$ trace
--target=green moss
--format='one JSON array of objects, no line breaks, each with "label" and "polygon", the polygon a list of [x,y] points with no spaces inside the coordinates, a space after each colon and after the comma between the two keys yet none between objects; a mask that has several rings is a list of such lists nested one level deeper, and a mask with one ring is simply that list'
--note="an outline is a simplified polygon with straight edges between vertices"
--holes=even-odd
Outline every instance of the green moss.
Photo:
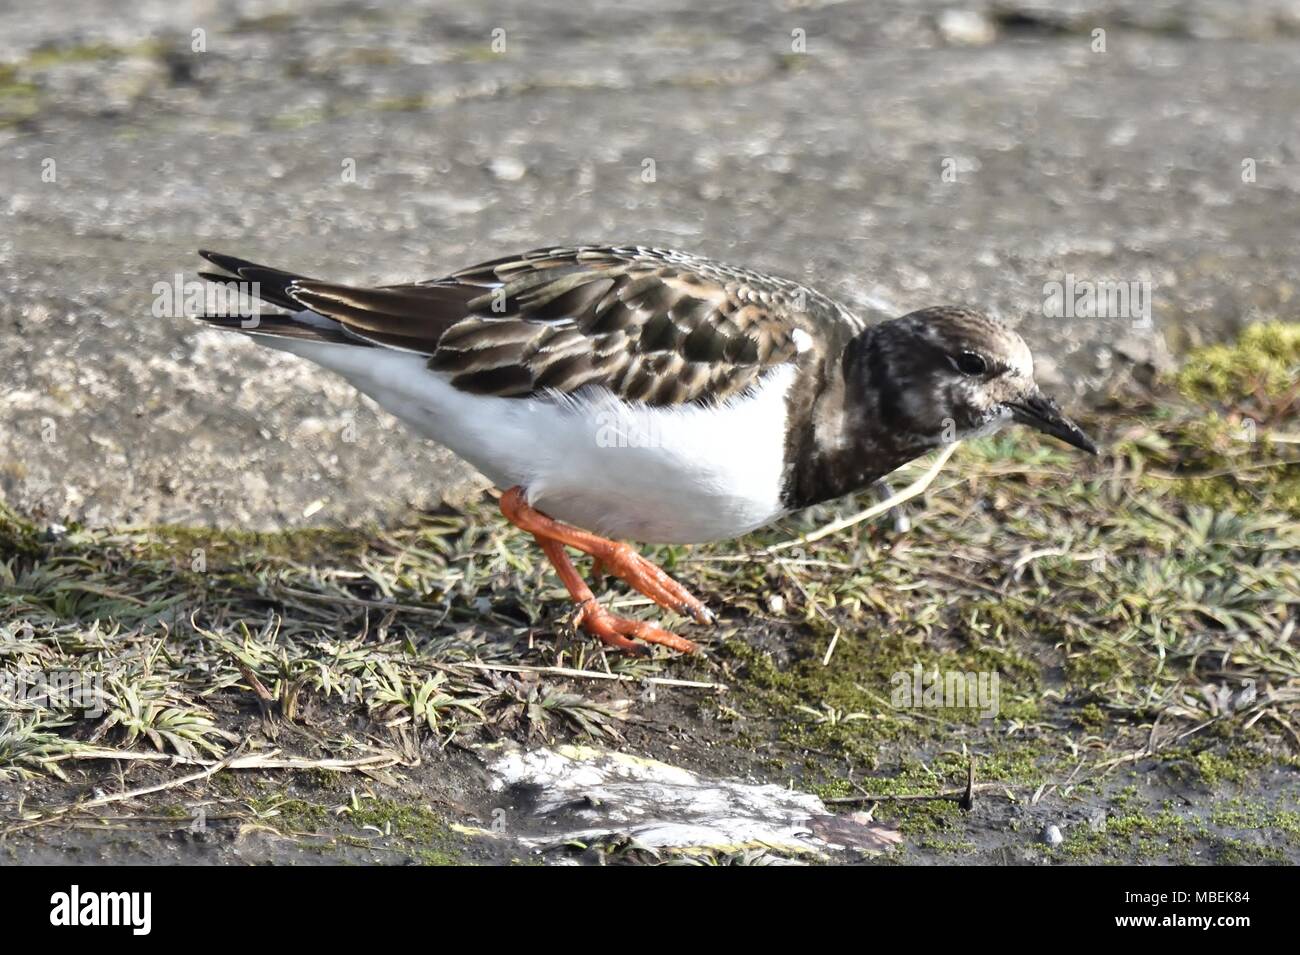
[{"label": "green moss", "polygon": [[248,16],[237,19],[230,27],[230,32],[238,34],[243,33],[276,32],[284,31],[294,28],[300,21],[299,15],[291,12],[274,12],[258,16]]},{"label": "green moss", "polygon": [[303,785],[325,791],[332,791],[338,781],[337,773],[323,769],[312,768],[295,772],[295,781]]},{"label": "green moss", "polygon": [[[369,834],[376,830],[387,839],[395,840],[401,850],[425,865],[451,865],[463,863],[460,842],[442,819],[429,808],[389,799],[356,799],[338,811],[319,803],[300,798],[286,798],[277,794],[253,797],[247,801],[263,823],[273,826],[287,835],[324,834],[341,843],[360,848],[372,848]],[[338,832],[341,824],[345,831]]]},{"label": "green moss", "polygon": [[442,820],[429,809],[388,800],[374,800],[366,799],[348,809],[346,817],[358,827],[371,826],[407,838],[432,841],[445,835],[448,831]]},{"label": "green moss", "polygon": [[1300,324],[1275,321],[1248,326],[1234,343],[1215,345],[1195,350],[1187,358],[1174,380],[1181,393],[1194,400],[1233,401],[1261,390],[1266,397],[1273,398],[1285,395],[1295,386],[1300,368]]},{"label": "green moss", "polygon": [[417,94],[410,95],[380,98],[371,105],[375,112],[420,112],[430,108],[432,104],[431,97]]},{"label": "green moss", "polygon": [[317,124],[326,120],[337,113],[320,107],[308,107],[301,109],[283,113],[273,117],[268,121],[271,127],[280,130],[294,130]]},{"label": "green moss", "polygon": [[1244,514],[1273,510],[1300,517],[1300,459],[1296,458],[1293,425],[1298,412],[1296,383],[1300,378],[1300,324],[1275,321],[1248,326],[1236,342],[1199,348],[1188,355],[1181,369],[1168,380],[1174,392],[1158,411],[1142,408],[1152,426],[1129,430],[1115,451],[1142,469],[1153,464],[1165,472],[1142,479],[1144,488],[1157,495],[1171,491],[1184,501]]},{"label": "green moss", "polygon": [[443,820],[429,808],[385,799],[359,800],[347,809],[346,818],[359,828],[368,826],[397,837],[406,843],[406,849],[424,865],[455,865],[463,862],[457,841]]},{"label": "green moss", "polygon": [[33,100],[39,93],[39,87],[33,83],[20,79],[17,69],[9,65],[0,64],[0,100]]},{"label": "green moss", "polygon": [[328,827],[331,822],[331,815],[326,807],[302,799],[273,796],[250,799],[249,804],[259,815],[266,817],[269,822],[286,833],[317,833]]},{"label": "green moss", "polygon": [[1211,787],[1224,783],[1242,784],[1246,782],[1252,774],[1272,764],[1273,760],[1269,754],[1241,746],[1234,746],[1223,752],[1208,750],[1189,755],[1176,753],[1167,754],[1164,758],[1174,761],[1185,774]]},{"label": "green moss", "polygon": [[1066,664],[1068,681],[1071,685],[1086,688],[1106,683],[1124,674],[1125,670],[1132,662],[1131,656],[1118,646],[1104,646],[1089,645],[1086,651],[1072,654]]},{"label": "green moss", "polygon": [[928,837],[932,839],[940,834],[961,828],[963,813],[957,803],[949,801],[899,801],[879,804],[874,816],[880,823],[896,826],[899,832],[909,841]]},{"label": "green moss", "polygon": [[471,44],[455,49],[451,54],[453,58],[465,62],[487,62],[500,59],[502,54],[493,49],[491,44]]},{"label": "green moss", "polygon": [[1086,824],[1075,824],[1067,830],[1065,842],[1053,852],[1057,855],[1081,861],[1096,861],[1100,859],[1113,862],[1127,861],[1152,862],[1161,861],[1190,862],[1200,839],[1206,833],[1201,825],[1169,807],[1154,812],[1150,807],[1141,810],[1109,816],[1103,828],[1095,829]]},{"label": "green moss", "polygon": [[283,560],[305,563],[359,553],[373,540],[372,529],[305,528],[283,531],[267,532],[161,525],[151,529],[139,539],[144,553],[152,558],[173,559],[189,565],[193,550],[203,549],[207,566],[245,565],[252,556],[259,562]]},{"label": "green moss", "polygon": [[1026,696],[1022,698],[1002,701],[999,713],[1000,720],[1026,723],[1032,723],[1041,720],[1044,716],[1044,708],[1041,700]]},{"label": "green moss", "polygon": [[1104,710],[1094,702],[1080,708],[1076,714],[1076,720],[1083,726],[1095,729],[1105,727],[1108,722],[1108,718]]},{"label": "green moss", "polygon": [[19,515],[0,500],[0,559],[15,555],[30,558],[34,557],[40,553],[41,547],[38,530],[34,524]]},{"label": "green moss", "polygon": [[23,70],[38,71],[69,64],[98,62],[135,57],[154,58],[161,56],[166,51],[166,44],[158,40],[148,40],[128,46],[121,46],[100,42],[64,45],[51,45],[35,50],[18,63],[10,65]]},{"label": "green moss", "polygon": [[932,835],[928,835],[921,838],[919,843],[921,847],[941,854],[958,856],[969,855],[978,851],[978,847],[972,842],[964,840]]},{"label": "green moss", "polygon": [[835,779],[813,785],[810,790],[823,800],[850,797],[858,794],[857,789],[847,780]]},{"label": "green moss", "polygon": [[824,633],[800,642],[801,658],[779,668],[770,655],[737,641],[729,641],[721,652],[747,688],[746,700],[760,702],[769,714],[779,718],[785,741],[819,750],[827,747],[871,761],[881,743],[908,735],[930,736],[941,723],[980,724],[980,707],[893,707],[894,691],[905,682],[910,687],[915,666],[920,663],[923,673],[964,674],[999,674],[1001,704],[998,719],[1015,719],[1036,716],[1039,706],[1031,696],[1038,677],[1037,667],[1026,659],[995,648],[973,647],[961,652],[936,650],[901,634],[867,632],[852,636],[840,635],[830,665],[823,665],[821,653],[830,637]]},{"label": "green moss", "polygon": [[1228,829],[1249,830],[1271,830],[1284,836],[1293,843],[1300,842],[1300,812],[1284,809],[1273,809],[1259,802],[1238,797],[1231,800],[1216,802],[1212,808],[1210,818],[1215,825]]},{"label": "green moss", "polygon": [[23,60],[22,66],[27,69],[38,70],[69,63],[93,62],[119,58],[124,54],[121,48],[105,43],[90,43],[86,44],[47,47],[34,51]]},{"label": "green moss", "polygon": [[1217,863],[1223,865],[1282,865],[1288,862],[1287,856],[1280,848],[1252,843],[1240,839],[1222,838],[1216,841],[1214,856]]}]

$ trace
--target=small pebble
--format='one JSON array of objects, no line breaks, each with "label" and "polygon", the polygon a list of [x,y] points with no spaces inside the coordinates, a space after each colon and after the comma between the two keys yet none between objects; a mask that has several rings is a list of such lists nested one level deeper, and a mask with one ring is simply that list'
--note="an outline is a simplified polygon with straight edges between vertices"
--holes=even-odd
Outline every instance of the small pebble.
[{"label": "small pebble", "polygon": [[964,46],[982,46],[993,42],[997,35],[997,27],[983,13],[969,10],[946,10],[939,16],[937,24],[939,32],[948,44]]},{"label": "small pebble", "polygon": [[498,180],[510,182],[517,181],[523,178],[527,172],[527,166],[521,161],[512,157],[499,156],[494,158],[490,163],[489,167],[491,172]]},{"label": "small pebble", "polygon": [[1064,842],[1064,838],[1060,829],[1056,824],[1050,824],[1044,828],[1042,835],[1042,841],[1049,846],[1054,848]]},{"label": "small pebble", "polygon": [[1249,681],[1231,697],[1229,709],[1235,712],[1249,706],[1254,703],[1257,697],[1257,692],[1256,687],[1253,681]]}]

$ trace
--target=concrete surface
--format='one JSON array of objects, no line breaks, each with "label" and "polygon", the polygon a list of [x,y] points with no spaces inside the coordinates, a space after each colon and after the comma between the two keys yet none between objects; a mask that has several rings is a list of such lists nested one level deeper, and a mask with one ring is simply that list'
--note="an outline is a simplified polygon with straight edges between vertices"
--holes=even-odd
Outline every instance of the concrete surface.
[{"label": "concrete surface", "polygon": [[[1076,402],[1136,370],[1144,374],[1191,343],[1224,337],[1255,317],[1294,317],[1300,181],[1300,2],[861,2],[475,3],[140,3],[76,2],[0,6],[0,495],[48,521],[212,523],[263,528],[371,521],[473,490],[469,470],[401,429],[344,385],[295,360],[152,311],[156,284],[196,270],[195,248],[207,246],[324,277],[371,282],[423,278],[503,253],[573,240],[665,243],[811,280],[872,315],[957,300],[988,307],[1020,323],[1040,359],[1041,377]],[[1152,323],[1044,315],[1044,284],[1065,277],[1151,283]]]}]

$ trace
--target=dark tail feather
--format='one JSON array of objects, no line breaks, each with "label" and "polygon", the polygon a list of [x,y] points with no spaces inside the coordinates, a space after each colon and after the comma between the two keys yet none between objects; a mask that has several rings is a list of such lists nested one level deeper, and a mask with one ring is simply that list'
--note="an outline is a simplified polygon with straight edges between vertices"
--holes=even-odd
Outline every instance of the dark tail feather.
[{"label": "dark tail feather", "polygon": [[[341,325],[323,320],[316,322],[302,320],[295,314],[273,313],[259,313],[252,315],[222,314],[192,316],[198,320],[217,328],[253,335],[362,346],[372,344],[345,332]],[[257,298],[293,313],[300,313],[306,307],[296,299],[290,288],[297,281],[310,281],[299,275],[281,270],[262,266],[230,255],[200,250],[201,257],[231,274],[225,275],[212,272],[200,272],[200,277],[210,282],[223,283],[238,281],[258,284]]]},{"label": "dark tail feather", "polygon": [[[295,311],[304,307],[294,299],[290,289],[291,284],[300,281],[311,281],[304,276],[260,265],[229,255],[199,249],[199,255],[216,266],[228,272],[238,280],[258,283],[259,298],[278,307]],[[231,276],[220,276],[213,273],[200,273],[207,281],[226,282],[231,280]]]}]

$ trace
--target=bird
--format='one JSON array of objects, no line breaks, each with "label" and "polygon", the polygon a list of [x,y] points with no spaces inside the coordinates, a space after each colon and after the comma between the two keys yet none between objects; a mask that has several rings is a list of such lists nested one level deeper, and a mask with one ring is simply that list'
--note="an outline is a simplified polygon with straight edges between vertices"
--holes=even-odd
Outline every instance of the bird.
[{"label": "bird", "polygon": [[213,251],[198,253],[221,272],[199,272],[209,282],[232,283],[258,303],[252,310],[193,315],[210,326],[239,332],[336,373],[419,434],[452,450],[500,489],[499,507],[508,521],[533,536],[577,606],[576,624],[607,646],[639,654],[655,643],[685,654],[697,651],[696,642],[646,621],[618,616],[599,603],[567,552],[573,548],[662,607],[706,625],[716,617],[698,597],[627,543],[690,544],[736,538],[804,508],[868,488],[904,464],[944,444],[1022,423],[1093,455],[1098,447],[1036,384],[1031,349],[1013,328],[977,308],[941,304],[873,323],[808,285],[689,253],[651,246],[569,245],[501,257],[430,280],[372,287],[323,281]]}]

